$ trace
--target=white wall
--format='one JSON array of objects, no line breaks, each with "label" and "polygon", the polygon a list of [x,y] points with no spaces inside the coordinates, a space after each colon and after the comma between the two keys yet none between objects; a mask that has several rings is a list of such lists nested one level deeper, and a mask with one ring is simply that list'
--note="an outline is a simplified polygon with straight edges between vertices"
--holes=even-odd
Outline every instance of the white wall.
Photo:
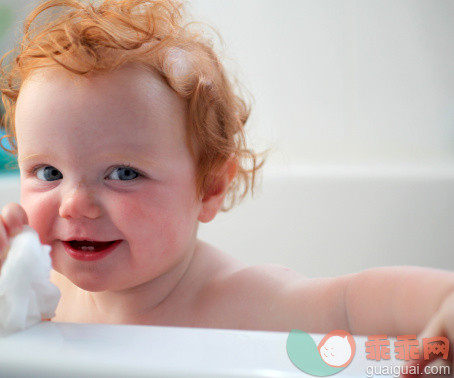
[{"label": "white wall", "polygon": [[307,276],[332,276],[350,273],[378,266],[413,265],[454,270],[453,248],[454,244],[454,172],[451,168],[406,166],[352,166],[329,165],[325,166],[298,166],[268,170],[263,178],[263,184],[253,199],[248,199],[241,205],[227,213],[219,214],[215,220],[207,224],[201,224],[199,236],[248,264],[275,263],[291,267]]},{"label": "white wall", "polygon": [[[347,162],[423,162],[454,161],[454,44],[451,39],[454,34],[454,2],[449,0],[186,0],[187,7],[196,20],[206,21],[217,29],[223,37],[226,63],[236,71],[256,100],[249,128],[253,145],[260,149],[272,147],[271,162],[288,163]],[[0,12],[5,12],[5,6],[12,8],[14,16],[10,30],[0,43],[0,48],[8,48],[20,35],[22,20],[39,0],[0,0]]]},{"label": "white wall", "polygon": [[454,34],[454,2],[449,0],[270,0],[188,0],[195,19],[202,19],[217,28],[224,39],[226,56],[236,62],[236,68],[256,99],[252,125],[254,142],[257,146],[276,147],[272,161],[309,163],[338,161],[347,162],[406,161],[415,162],[454,161],[454,44],[451,39]]}]

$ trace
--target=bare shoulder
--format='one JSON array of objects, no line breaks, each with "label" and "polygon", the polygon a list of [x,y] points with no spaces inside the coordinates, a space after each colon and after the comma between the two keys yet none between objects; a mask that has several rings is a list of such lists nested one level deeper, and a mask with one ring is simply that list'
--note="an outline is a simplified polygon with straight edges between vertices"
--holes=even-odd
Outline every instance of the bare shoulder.
[{"label": "bare shoulder", "polygon": [[294,328],[304,329],[313,332],[334,326],[341,326],[345,328],[342,291],[343,280],[331,278],[322,279],[308,278],[289,268],[278,264],[264,264],[252,266],[240,265],[217,270],[210,280],[206,281],[199,305],[200,316],[206,322],[205,326],[225,328],[253,329],[283,331],[288,331]]},{"label": "bare shoulder", "polygon": [[297,286],[310,285],[311,279],[305,277],[299,273],[287,267],[281,265],[269,263],[243,267],[224,276],[220,277],[217,282],[220,287],[227,292],[236,293],[240,292],[244,295],[249,295],[257,298],[257,294],[262,294],[270,298],[274,296],[277,298],[284,298],[285,294]]},{"label": "bare shoulder", "polygon": [[267,293],[268,296],[273,294],[282,295],[285,290],[289,289],[293,285],[300,285],[304,283],[309,283],[311,280],[306,278],[299,273],[287,267],[276,264],[264,264],[248,266],[240,262],[224,252],[206,243],[201,242],[199,250],[203,253],[202,263],[205,267],[205,271],[209,272],[209,278],[205,282],[205,291],[207,296],[213,296],[213,298],[220,298],[218,294],[230,295],[238,297],[240,293],[244,296],[249,295],[254,296],[261,292]]}]

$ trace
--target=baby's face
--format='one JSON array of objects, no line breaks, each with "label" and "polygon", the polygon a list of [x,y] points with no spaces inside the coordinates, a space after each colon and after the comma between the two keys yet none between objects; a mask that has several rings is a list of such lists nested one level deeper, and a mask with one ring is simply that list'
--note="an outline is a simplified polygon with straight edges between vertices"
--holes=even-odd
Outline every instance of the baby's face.
[{"label": "baby's face", "polygon": [[65,275],[77,285],[87,290],[120,290],[142,284],[165,273],[181,270],[187,262],[194,247],[201,204],[196,197],[195,164],[186,145],[185,127],[187,116],[186,103],[161,80],[153,74],[130,67],[117,72],[88,78],[71,76],[59,69],[37,71],[22,87],[17,105],[16,124],[19,163],[21,174],[21,201],[28,215],[31,226],[37,230],[43,243],[51,245],[54,268]]}]

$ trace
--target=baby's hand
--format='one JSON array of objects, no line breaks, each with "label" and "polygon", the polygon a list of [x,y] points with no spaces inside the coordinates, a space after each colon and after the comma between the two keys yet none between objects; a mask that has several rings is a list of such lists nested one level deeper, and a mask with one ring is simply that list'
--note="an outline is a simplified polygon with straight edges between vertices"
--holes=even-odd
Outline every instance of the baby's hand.
[{"label": "baby's hand", "polygon": [[10,238],[16,235],[22,231],[24,225],[28,224],[28,220],[27,215],[23,208],[19,204],[15,203],[8,203],[2,210],[0,217],[0,268],[2,263],[6,258]]},{"label": "baby's hand", "polygon": [[[421,347],[420,354],[420,359],[409,364],[411,365],[420,365],[419,371],[422,376],[429,376],[424,374],[424,367],[436,359],[441,364],[445,365],[449,364],[450,368],[450,377],[454,377],[454,364],[453,360],[454,344],[454,291],[446,297],[440,308],[434,315],[427,325],[423,332],[419,335],[420,345],[423,345],[422,341],[423,339],[443,337],[447,338],[449,342],[449,354],[447,359],[445,359],[442,353],[442,349],[438,350],[439,355],[433,353],[429,355],[429,359],[424,359],[424,351]],[[409,377],[413,375],[403,375],[403,377]]]}]

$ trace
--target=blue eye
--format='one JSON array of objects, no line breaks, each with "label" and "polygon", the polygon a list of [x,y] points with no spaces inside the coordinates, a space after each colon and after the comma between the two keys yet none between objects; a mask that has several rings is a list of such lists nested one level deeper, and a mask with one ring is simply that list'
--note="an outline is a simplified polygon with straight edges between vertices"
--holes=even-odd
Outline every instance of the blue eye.
[{"label": "blue eye", "polygon": [[112,180],[119,180],[124,181],[131,180],[135,179],[141,175],[138,172],[133,169],[129,167],[116,167],[108,176],[108,178]]},{"label": "blue eye", "polygon": [[38,179],[45,181],[54,181],[62,179],[63,177],[62,173],[59,170],[52,166],[45,166],[38,168],[36,171],[36,175]]}]

